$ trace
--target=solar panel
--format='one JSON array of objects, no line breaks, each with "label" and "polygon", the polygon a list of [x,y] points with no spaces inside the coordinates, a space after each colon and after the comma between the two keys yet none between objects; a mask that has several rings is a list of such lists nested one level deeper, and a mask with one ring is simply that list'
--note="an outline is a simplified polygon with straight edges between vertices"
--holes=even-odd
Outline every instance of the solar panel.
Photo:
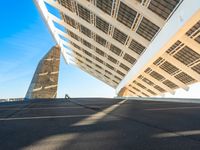
[{"label": "solar panel", "polygon": [[188,84],[195,81],[195,79],[194,79],[190,76],[187,74],[183,72],[182,72],[178,74],[174,77],[176,78],[180,81],[186,84]]},{"label": "solar panel", "polygon": [[131,27],[133,23],[137,13],[136,11],[132,9],[128,6],[122,2],[120,2],[119,10],[118,11],[117,20],[125,25],[130,28],[131,28]]},{"label": "solar panel", "polygon": [[130,55],[126,53],[123,58],[130,63],[133,64],[135,63],[136,59],[134,58]]},{"label": "solar panel", "polygon": [[148,8],[159,16],[163,18],[163,19],[167,19],[168,17],[172,12],[179,2],[181,0],[151,0],[149,5]]},{"label": "solar panel", "polygon": [[123,44],[124,44],[127,38],[127,35],[120,31],[116,28],[114,30],[113,37],[114,39]]},{"label": "solar panel", "polygon": [[175,58],[181,62],[186,65],[188,65],[194,62],[200,58],[200,55],[187,46],[184,47],[174,55]]},{"label": "solar panel", "polygon": [[104,12],[110,15],[111,15],[112,6],[113,0],[96,0],[96,6],[102,10]]},{"label": "solar panel", "polygon": [[151,41],[156,34],[159,30],[160,28],[149,20],[146,18],[144,16],[136,32],[146,39],[150,41]]},{"label": "solar panel", "polygon": [[132,40],[129,46],[129,48],[135,52],[140,55],[142,52],[143,54],[143,52],[145,49],[145,47],[141,44],[137,42],[134,40]]},{"label": "solar panel", "polygon": [[107,34],[109,29],[109,23],[108,23],[102,19],[97,16],[96,17],[96,27],[102,31]]},{"label": "solar panel", "polygon": [[178,71],[179,71],[179,69],[167,61],[166,61],[159,67],[168,73],[172,75],[174,73]]}]

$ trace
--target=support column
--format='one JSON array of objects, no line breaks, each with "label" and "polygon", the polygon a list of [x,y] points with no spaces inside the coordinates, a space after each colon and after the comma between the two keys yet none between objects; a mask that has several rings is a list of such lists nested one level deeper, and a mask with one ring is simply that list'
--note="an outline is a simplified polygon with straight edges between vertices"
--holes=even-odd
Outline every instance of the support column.
[{"label": "support column", "polygon": [[124,87],[125,88],[122,88],[118,94],[119,97],[122,97],[127,96],[128,92],[128,88]]},{"label": "support column", "polygon": [[59,46],[55,45],[57,46],[52,47],[48,53],[41,59],[34,74],[33,78],[30,85],[25,97],[26,98],[30,99],[43,98],[56,98],[57,94],[58,80],[59,71],[60,57],[60,50]]}]

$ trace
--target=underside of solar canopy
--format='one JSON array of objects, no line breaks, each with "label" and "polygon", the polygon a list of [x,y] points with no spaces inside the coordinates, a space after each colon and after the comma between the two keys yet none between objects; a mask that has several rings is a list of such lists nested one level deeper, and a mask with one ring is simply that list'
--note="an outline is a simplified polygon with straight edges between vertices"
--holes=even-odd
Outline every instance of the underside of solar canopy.
[{"label": "underside of solar canopy", "polygon": [[134,96],[147,97],[161,95],[168,92],[173,94],[178,88],[189,89],[189,85],[200,81],[200,0],[107,0],[34,0],[56,41],[61,47],[62,54],[67,62],[75,65],[86,72],[116,89],[118,94],[124,96]]}]

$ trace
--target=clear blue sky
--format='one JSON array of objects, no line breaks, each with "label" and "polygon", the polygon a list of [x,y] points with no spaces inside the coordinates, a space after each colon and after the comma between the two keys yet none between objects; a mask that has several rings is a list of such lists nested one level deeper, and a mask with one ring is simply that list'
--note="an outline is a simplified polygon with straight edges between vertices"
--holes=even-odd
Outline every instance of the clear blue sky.
[{"label": "clear blue sky", "polygon": [[[5,0],[0,2],[0,16],[1,20],[0,27],[0,91],[0,98],[19,97],[24,97],[30,83],[36,67],[39,61],[42,57],[55,43],[34,4],[33,0],[17,0],[7,1]],[[58,97],[63,97],[66,92],[71,96],[76,97],[98,96],[105,97],[111,97],[115,96],[115,90],[100,81],[78,69],[71,65],[66,65],[62,57],[61,60],[59,80]],[[198,97],[198,89],[200,88],[199,84],[195,84],[188,93],[180,89],[175,96],[168,94],[166,96],[175,97]]]}]

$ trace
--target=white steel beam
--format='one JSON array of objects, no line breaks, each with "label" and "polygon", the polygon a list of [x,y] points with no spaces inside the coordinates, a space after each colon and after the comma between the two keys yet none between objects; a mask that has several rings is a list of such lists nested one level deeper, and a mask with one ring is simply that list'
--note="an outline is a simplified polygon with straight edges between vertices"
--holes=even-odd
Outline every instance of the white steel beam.
[{"label": "white steel beam", "polygon": [[52,20],[48,17],[48,15],[49,13],[47,8],[43,0],[34,0],[35,3],[46,24],[47,25],[49,30],[52,35],[52,36],[58,45],[60,46],[62,55],[63,56],[65,61],[68,65],[69,61],[68,63],[68,54],[67,56],[62,46],[62,44],[59,37],[55,31],[55,29],[54,31],[55,27]]}]

